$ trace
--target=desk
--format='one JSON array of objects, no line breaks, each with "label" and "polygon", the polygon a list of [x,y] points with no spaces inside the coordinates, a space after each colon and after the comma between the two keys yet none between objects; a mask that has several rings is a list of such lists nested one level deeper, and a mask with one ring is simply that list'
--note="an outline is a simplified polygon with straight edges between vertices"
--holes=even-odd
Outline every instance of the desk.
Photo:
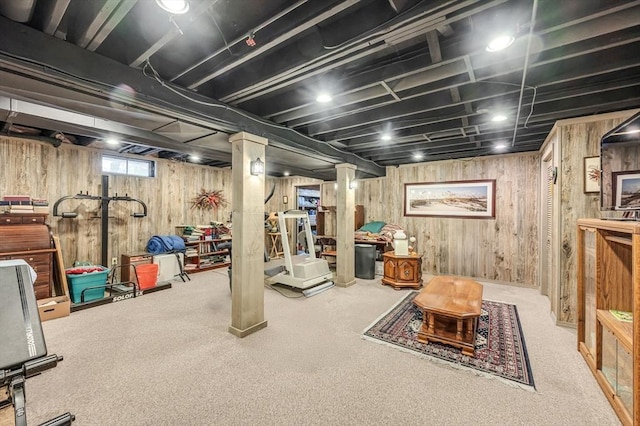
[{"label": "desk", "polygon": [[446,276],[440,276],[431,280],[423,290],[414,298],[413,303],[423,311],[423,323],[418,333],[418,341],[425,343],[436,341],[460,348],[463,355],[474,356],[475,342],[478,319],[481,313],[483,288],[481,284],[468,279]]},{"label": "desk", "polygon": [[[358,239],[354,239],[354,244],[366,244],[375,245],[377,250],[384,251],[385,247],[390,243],[384,240],[376,240]],[[328,235],[317,235],[316,240],[319,244],[324,245],[335,246],[337,237]]]},{"label": "desk", "polygon": [[274,233],[270,232],[267,234],[270,236],[271,240],[271,247],[269,257],[272,259],[280,258],[283,256],[284,252],[282,251],[278,251],[278,247],[280,243],[281,234],[278,232]]}]

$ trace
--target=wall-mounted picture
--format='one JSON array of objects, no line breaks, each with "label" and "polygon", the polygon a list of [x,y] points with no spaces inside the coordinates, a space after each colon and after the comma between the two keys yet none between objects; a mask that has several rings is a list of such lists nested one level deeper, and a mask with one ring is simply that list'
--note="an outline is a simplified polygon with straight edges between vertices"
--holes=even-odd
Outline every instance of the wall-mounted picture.
[{"label": "wall-mounted picture", "polygon": [[614,196],[614,205],[616,210],[631,210],[640,209],[640,170],[633,171],[613,172],[612,175],[612,188]]},{"label": "wall-mounted picture", "polygon": [[404,216],[427,216],[473,218],[495,218],[495,180],[471,180],[469,181],[457,181],[425,183],[412,183],[404,185]]},{"label": "wall-mounted picture", "polygon": [[594,157],[584,157],[584,193],[600,193],[600,157],[596,156]]}]

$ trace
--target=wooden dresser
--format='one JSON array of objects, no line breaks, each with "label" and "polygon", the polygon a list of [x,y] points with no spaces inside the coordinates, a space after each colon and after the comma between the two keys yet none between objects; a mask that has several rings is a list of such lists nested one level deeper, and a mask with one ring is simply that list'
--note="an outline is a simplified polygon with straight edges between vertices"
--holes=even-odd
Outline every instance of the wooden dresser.
[{"label": "wooden dresser", "polygon": [[422,286],[422,258],[419,256],[407,255],[409,256],[399,255],[395,255],[394,251],[383,253],[384,275],[381,282],[391,286],[396,290],[402,288],[412,288],[417,289]]},{"label": "wooden dresser", "polygon": [[55,250],[49,226],[45,222],[47,215],[33,213],[13,214],[0,214],[0,260],[24,259],[35,271],[38,276],[34,284],[34,289],[37,299],[52,297],[53,271],[53,261]]}]

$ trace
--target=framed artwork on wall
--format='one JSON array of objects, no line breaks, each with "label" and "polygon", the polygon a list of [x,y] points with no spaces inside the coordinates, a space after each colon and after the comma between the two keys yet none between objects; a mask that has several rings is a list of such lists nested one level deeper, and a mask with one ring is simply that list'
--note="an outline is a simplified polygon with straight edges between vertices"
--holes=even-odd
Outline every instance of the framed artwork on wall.
[{"label": "framed artwork on wall", "polygon": [[432,182],[420,183],[410,183],[404,185],[404,216],[425,216],[471,218],[495,218],[495,180],[471,180],[467,181]]},{"label": "framed artwork on wall", "polygon": [[616,210],[640,210],[640,170],[634,171],[612,172],[612,186],[614,201],[614,206]]},{"label": "framed artwork on wall", "polygon": [[584,184],[583,189],[584,193],[600,193],[600,156],[595,156],[593,157],[584,157],[584,176],[583,180]]}]

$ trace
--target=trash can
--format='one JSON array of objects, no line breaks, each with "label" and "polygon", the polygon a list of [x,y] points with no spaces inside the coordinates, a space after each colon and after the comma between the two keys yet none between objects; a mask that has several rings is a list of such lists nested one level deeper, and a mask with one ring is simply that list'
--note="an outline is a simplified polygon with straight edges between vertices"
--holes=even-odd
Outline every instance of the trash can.
[{"label": "trash can", "polygon": [[357,278],[368,279],[374,279],[375,275],[375,269],[376,249],[375,245],[363,244],[355,244],[355,275]]}]

